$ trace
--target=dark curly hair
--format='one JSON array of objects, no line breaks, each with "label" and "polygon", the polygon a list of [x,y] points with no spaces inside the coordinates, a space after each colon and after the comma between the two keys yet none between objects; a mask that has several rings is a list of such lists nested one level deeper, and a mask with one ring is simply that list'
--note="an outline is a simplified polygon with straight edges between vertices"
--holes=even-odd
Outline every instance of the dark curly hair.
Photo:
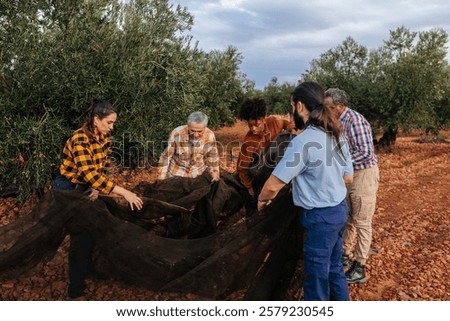
[{"label": "dark curly hair", "polygon": [[246,98],[242,103],[240,107],[239,115],[239,119],[248,121],[251,120],[256,120],[266,116],[267,109],[265,100],[262,98]]}]

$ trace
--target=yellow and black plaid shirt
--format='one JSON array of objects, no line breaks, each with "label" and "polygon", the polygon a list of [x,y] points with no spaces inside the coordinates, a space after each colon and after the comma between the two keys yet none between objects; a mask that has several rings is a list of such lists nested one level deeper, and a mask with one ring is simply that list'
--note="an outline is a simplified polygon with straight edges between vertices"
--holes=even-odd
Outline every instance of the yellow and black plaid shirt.
[{"label": "yellow and black plaid shirt", "polygon": [[103,193],[108,194],[114,189],[114,183],[107,178],[105,174],[105,169],[109,163],[109,156],[111,153],[111,140],[109,136],[100,135],[99,140],[95,139],[91,132],[84,126],[75,131],[67,141],[63,150],[62,163],[60,167],[60,174],[68,179],[75,184],[86,184]]}]

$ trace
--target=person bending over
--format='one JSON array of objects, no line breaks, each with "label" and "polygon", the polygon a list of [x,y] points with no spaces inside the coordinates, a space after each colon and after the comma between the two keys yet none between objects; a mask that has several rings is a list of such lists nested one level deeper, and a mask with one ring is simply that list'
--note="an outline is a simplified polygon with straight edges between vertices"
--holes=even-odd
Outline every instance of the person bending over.
[{"label": "person bending over", "polygon": [[[94,99],[90,104],[86,112],[85,121],[81,128],[77,129],[66,142],[62,154],[62,161],[52,186],[53,190],[79,190],[87,192],[90,200],[97,200],[99,193],[122,195],[129,203],[132,210],[142,208],[143,202],[141,198],[134,193],[116,184],[106,176],[106,169],[109,163],[109,157],[112,151],[110,134],[117,119],[117,109],[109,100]],[[69,280],[68,297],[75,298],[84,296],[86,287],[85,277],[92,272],[91,252],[93,245],[92,237],[87,230],[81,228],[70,232],[71,239],[69,253]]]},{"label": "person bending over", "polygon": [[248,126],[248,131],[245,136],[241,146],[236,168],[241,184],[246,187],[249,195],[247,204],[250,209],[256,209],[257,204],[255,192],[252,183],[252,178],[250,172],[250,168],[253,162],[255,155],[259,153],[269,146],[271,142],[275,140],[280,133],[284,130],[292,131],[296,126],[289,121],[275,116],[266,117],[267,108],[266,103],[263,98],[247,98],[241,104],[239,112],[239,119],[246,122]]}]

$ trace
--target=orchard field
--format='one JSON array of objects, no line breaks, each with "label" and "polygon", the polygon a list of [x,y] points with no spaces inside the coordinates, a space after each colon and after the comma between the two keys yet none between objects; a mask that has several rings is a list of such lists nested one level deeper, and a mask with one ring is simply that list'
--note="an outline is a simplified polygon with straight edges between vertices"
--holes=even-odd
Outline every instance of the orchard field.
[{"label": "orchard field", "polygon": [[[447,275],[450,258],[450,132],[441,132],[444,139],[439,142],[427,141],[420,134],[398,137],[392,153],[378,152],[381,179],[373,228],[373,240],[371,254],[367,265],[368,283],[350,286],[351,299],[356,301],[371,300],[414,300],[427,301],[450,300],[450,280]],[[2,280],[0,287],[0,300],[66,300],[69,237],[66,238],[51,261],[41,263],[30,271],[14,279]],[[86,300],[201,300],[208,299],[189,294],[159,293],[133,286],[129,286],[111,279],[105,280],[89,279]],[[226,144],[240,140],[245,132],[245,125],[238,123],[233,127],[227,127],[216,131],[217,141],[228,148],[223,148],[222,169],[233,172],[237,143]],[[36,198],[31,198],[19,206],[14,198],[0,199],[0,225],[4,225],[21,215],[26,215],[36,202]],[[131,188],[139,182],[144,180],[151,181],[155,179],[154,171],[147,169],[138,169],[133,171],[123,170],[114,174],[115,178],[125,186]],[[287,291],[278,300],[302,300],[301,275],[300,273],[290,281]],[[239,293],[235,293],[225,300],[241,300]]]}]

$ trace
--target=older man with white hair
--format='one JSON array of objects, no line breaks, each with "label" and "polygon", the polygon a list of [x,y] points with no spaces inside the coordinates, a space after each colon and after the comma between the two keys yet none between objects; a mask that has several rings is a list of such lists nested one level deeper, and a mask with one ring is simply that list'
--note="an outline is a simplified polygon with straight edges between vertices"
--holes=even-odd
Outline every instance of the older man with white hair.
[{"label": "older man with white hair", "polygon": [[197,110],[189,115],[187,121],[187,125],[183,125],[176,128],[170,134],[167,147],[160,157],[158,179],[164,179],[175,176],[188,177],[195,177],[202,174],[206,171],[210,173],[214,182],[220,178],[219,169],[219,156],[215,136],[212,130],[207,128],[208,120],[207,115]]}]

